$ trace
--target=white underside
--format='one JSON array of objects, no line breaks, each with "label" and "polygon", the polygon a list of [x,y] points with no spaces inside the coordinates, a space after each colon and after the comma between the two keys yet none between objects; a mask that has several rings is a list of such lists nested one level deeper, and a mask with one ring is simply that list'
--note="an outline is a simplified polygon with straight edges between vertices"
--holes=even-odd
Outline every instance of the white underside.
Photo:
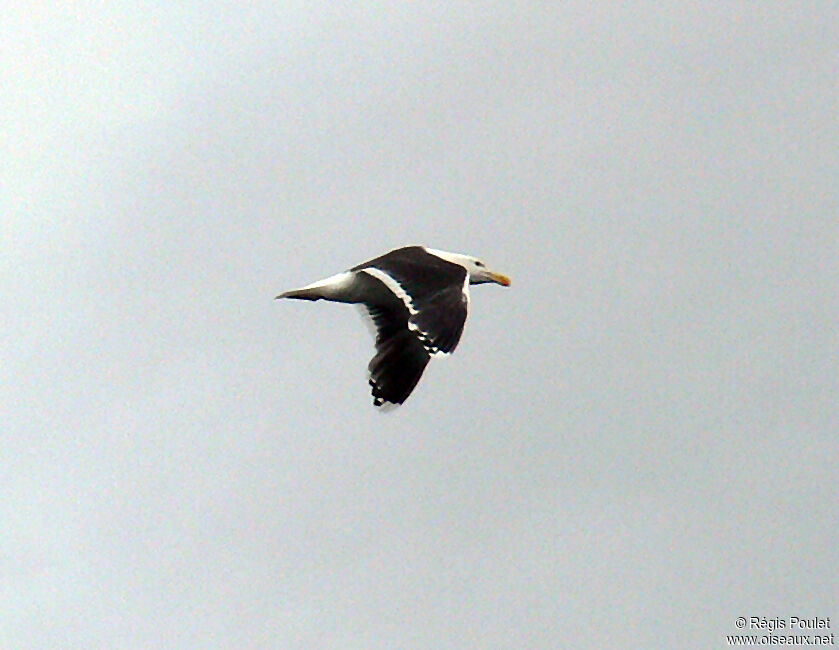
[{"label": "white underside", "polygon": [[467,314],[469,306],[470,298],[470,277],[468,272],[464,280],[464,284],[462,290],[463,294],[465,298],[466,302]]},{"label": "white underside", "polygon": [[352,283],[354,273],[347,271],[329,277],[305,286],[302,290],[330,288],[338,290],[349,287]]}]

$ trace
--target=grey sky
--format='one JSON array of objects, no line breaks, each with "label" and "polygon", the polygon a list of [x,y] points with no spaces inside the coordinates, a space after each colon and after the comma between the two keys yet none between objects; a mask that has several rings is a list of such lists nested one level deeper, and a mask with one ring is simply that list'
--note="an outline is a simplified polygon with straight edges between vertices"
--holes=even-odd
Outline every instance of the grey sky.
[{"label": "grey sky", "polygon": [[[839,616],[839,491],[837,288],[839,284],[839,9],[832,3],[567,3],[466,4],[184,3],[121,8],[93,3],[48,3],[4,9],[4,45],[0,53],[0,287],[0,645],[7,648],[460,648],[724,647],[737,616]],[[372,406],[364,372],[374,346],[356,311],[343,305],[273,302],[276,293],[330,275],[400,245],[416,243],[476,255],[513,278],[513,287],[475,286],[465,335],[454,357],[432,363],[406,406],[383,417]]]}]

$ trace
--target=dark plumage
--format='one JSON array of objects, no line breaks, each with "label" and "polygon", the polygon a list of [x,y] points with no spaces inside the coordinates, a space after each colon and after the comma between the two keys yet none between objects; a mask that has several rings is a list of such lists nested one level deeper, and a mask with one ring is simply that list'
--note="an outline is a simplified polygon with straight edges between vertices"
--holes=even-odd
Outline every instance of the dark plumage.
[{"label": "dark plumage", "polygon": [[368,365],[374,405],[402,404],[415,388],[431,356],[452,353],[459,342],[467,315],[469,299],[469,285],[490,282],[507,286],[511,283],[506,276],[487,270],[484,264],[472,257],[416,246],[398,249],[318,282],[281,294],[277,298],[332,301],[363,304],[376,327],[376,354]]}]

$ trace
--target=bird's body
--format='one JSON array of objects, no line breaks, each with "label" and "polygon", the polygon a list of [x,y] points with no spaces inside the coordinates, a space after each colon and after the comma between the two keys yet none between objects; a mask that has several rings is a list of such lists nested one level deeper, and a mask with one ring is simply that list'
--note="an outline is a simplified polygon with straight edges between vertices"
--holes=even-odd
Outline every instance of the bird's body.
[{"label": "bird's body", "polygon": [[376,354],[368,365],[375,406],[403,403],[417,384],[431,356],[453,352],[459,341],[467,315],[469,299],[469,285],[490,282],[507,286],[511,283],[506,276],[487,270],[484,264],[472,257],[418,246],[411,246],[395,250],[343,272],[296,290],[288,291],[276,297],[363,304],[376,326]]}]

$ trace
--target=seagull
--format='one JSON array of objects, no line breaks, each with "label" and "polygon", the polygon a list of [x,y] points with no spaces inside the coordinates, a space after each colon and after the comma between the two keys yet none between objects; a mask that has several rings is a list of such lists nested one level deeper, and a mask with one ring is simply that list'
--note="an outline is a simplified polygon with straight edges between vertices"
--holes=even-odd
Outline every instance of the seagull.
[{"label": "seagull", "polygon": [[295,290],[286,291],[276,297],[311,301],[324,300],[363,305],[376,328],[376,354],[367,365],[374,406],[402,404],[413,391],[432,356],[452,354],[459,342],[467,316],[470,284],[494,283],[507,287],[511,282],[507,276],[489,270],[484,263],[474,257],[420,246],[409,246],[397,249],[345,271]]}]

